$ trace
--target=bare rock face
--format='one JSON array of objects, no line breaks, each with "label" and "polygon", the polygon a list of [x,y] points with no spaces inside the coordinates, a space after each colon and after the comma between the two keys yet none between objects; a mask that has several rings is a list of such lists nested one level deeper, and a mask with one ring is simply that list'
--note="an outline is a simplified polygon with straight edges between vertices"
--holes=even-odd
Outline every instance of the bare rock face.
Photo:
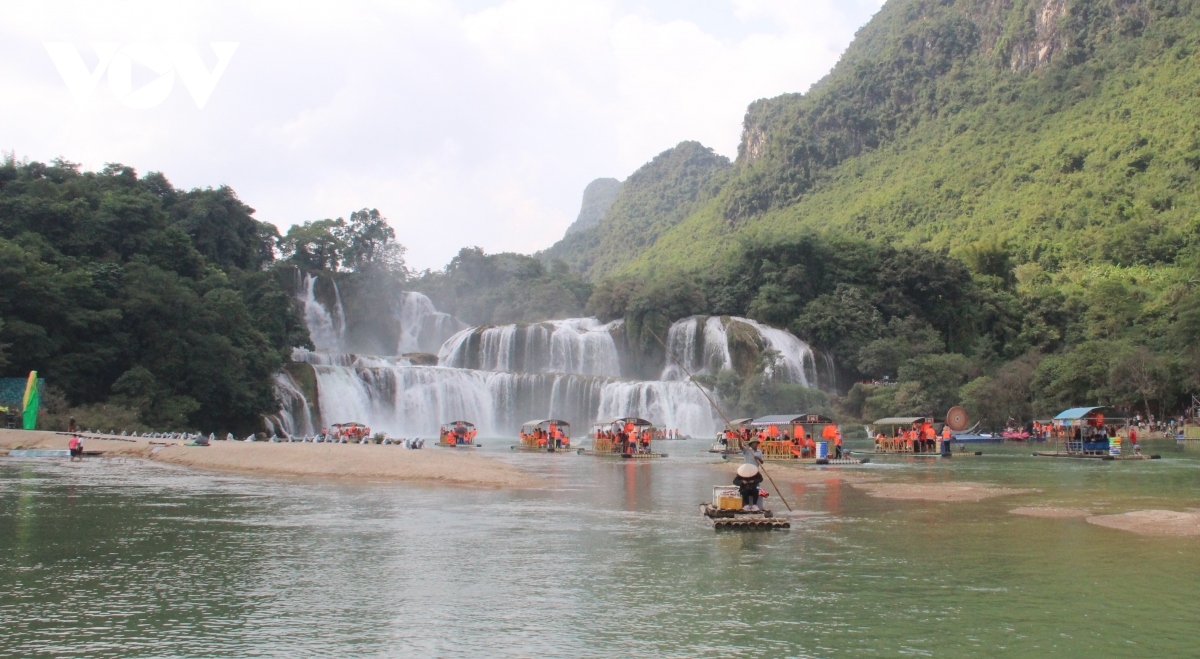
[{"label": "bare rock face", "polygon": [[599,178],[588,184],[584,190],[580,213],[575,222],[566,230],[566,235],[578,232],[596,225],[600,222],[611,205],[622,187],[622,183],[614,178]]},{"label": "bare rock face", "polygon": [[1010,55],[1010,69],[1014,72],[1030,71],[1046,65],[1064,46],[1058,27],[1061,20],[1066,13],[1067,4],[1066,0],[1043,0],[1041,8],[1036,14],[1032,39],[1015,43]]}]

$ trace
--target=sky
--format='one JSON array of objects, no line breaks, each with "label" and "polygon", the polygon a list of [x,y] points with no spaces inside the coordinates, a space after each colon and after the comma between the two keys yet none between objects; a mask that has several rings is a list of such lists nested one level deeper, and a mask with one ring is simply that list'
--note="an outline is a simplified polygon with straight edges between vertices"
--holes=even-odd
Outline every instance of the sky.
[{"label": "sky", "polygon": [[0,2],[0,149],[22,160],[48,161],[60,156],[93,171],[113,162],[165,174],[177,188],[230,186],[263,219],[281,227],[376,207],[390,221],[416,269],[443,267],[462,246],[528,253],[553,245],[578,214],[582,190],[595,177],[625,178],[652,157],[684,140],[696,140],[733,159],[746,106],[756,99],[806,90],[830,70],[857,31],[879,8],[883,0],[471,0],[228,2]]}]

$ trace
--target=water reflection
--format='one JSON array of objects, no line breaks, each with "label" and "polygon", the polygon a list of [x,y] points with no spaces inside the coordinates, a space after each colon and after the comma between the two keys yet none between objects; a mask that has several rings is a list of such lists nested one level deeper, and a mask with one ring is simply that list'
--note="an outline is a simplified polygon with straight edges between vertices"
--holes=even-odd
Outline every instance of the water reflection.
[{"label": "water reflection", "polygon": [[969,481],[1041,489],[1033,494],[962,505],[873,498],[837,479],[838,468],[814,484],[785,486],[789,501],[799,512],[789,533],[714,533],[697,514],[696,504],[731,477],[732,466],[713,465],[701,442],[672,444],[672,459],[634,463],[577,456],[509,455],[493,440],[484,451],[535,469],[556,485],[547,491],[519,492],[244,479],[141,463],[0,461],[0,624],[4,626],[3,653],[15,656],[264,656],[329,655],[456,656],[827,656],[836,654],[990,656],[1002,651],[1019,656],[1184,656],[1192,652],[1191,631],[1200,619],[1190,604],[1200,570],[1195,539],[1141,537],[1072,520],[1027,519],[1006,513],[1015,506],[1046,503],[1131,509],[1200,506],[1196,477],[1200,464],[1182,449],[1156,464],[1093,464],[1028,458],[1018,447],[994,458],[868,466],[868,472],[918,482]]}]

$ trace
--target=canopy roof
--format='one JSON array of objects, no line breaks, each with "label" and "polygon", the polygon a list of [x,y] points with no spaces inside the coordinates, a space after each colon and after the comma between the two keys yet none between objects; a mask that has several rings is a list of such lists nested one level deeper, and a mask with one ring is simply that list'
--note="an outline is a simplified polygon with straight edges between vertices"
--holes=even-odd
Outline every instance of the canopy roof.
[{"label": "canopy roof", "polygon": [[357,422],[346,422],[342,423],[332,424],[333,427],[339,428],[349,426],[360,426],[365,427],[365,424]]},{"label": "canopy roof", "polygon": [[730,426],[741,426],[749,424],[755,419],[752,418],[741,418],[730,421]]},{"label": "canopy roof", "polygon": [[913,423],[934,422],[933,417],[888,417],[876,421],[871,425],[912,425]]},{"label": "canopy roof", "polygon": [[451,421],[447,423],[443,424],[443,427],[454,426],[461,424],[470,427],[475,427],[474,423],[467,421],[461,421],[455,420],[457,421]]},{"label": "canopy roof", "polygon": [[1109,416],[1106,412],[1116,412],[1112,408],[1105,406],[1097,406],[1093,407],[1086,407],[1072,408],[1064,411],[1057,415],[1053,420],[1077,420],[1089,417],[1099,413]]},{"label": "canopy roof", "polygon": [[832,423],[832,420],[827,417],[815,414],[783,414],[781,415],[770,415],[757,418],[751,421],[750,426],[792,425],[810,423]]},{"label": "canopy roof", "polygon": [[633,425],[638,427],[653,426],[654,424],[647,420],[635,417],[625,417],[611,420],[599,421],[594,424],[597,426],[607,426],[615,424],[623,425],[627,423],[632,423]]},{"label": "canopy roof", "polygon": [[523,423],[521,427],[534,426],[539,426],[543,424],[554,424],[558,426],[570,426],[569,422],[561,420],[549,419],[545,419],[543,420],[531,420]]}]

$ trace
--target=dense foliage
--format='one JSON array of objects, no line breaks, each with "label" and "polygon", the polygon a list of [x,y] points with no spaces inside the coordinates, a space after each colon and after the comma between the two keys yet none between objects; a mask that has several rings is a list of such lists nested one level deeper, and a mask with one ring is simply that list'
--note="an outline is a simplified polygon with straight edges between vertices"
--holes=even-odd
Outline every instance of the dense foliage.
[{"label": "dense foliage", "polygon": [[70,162],[16,163],[10,156],[0,167],[0,341],[4,346],[3,374],[17,377],[37,369],[53,389],[47,397],[73,407],[108,402],[121,411],[114,415],[150,427],[226,430],[257,428],[261,414],[276,410],[272,376],[293,346],[308,344],[308,336],[288,295],[263,268],[274,259],[275,227],[252,218],[253,211],[229,189],[176,190],[160,173],[138,177],[132,168],[110,164],[102,172],[82,172]]},{"label": "dense foliage", "polygon": [[702,201],[711,197],[718,187],[722,174],[730,170],[729,160],[697,142],[686,141],[658,155],[631,175],[620,187],[601,221],[582,230],[569,231],[563,240],[537,256],[545,262],[564,261],[593,281],[622,268],[656,241],[658,237],[680,222]]},{"label": "dense foliage", "polygon": [[412,288],[428,295],[441,311],[447,312],[472,325],[503,324],[580,316],[593,288],[560,260],[547,265],[535,257],[511,253],[486,254],[481,248],[462,248],[442,271],[425,271],[411,282]]},{"label": "dense foliage", "polygon": [[1195,111],[1200,80],[1200,3],[1182,0],[891,0],[859,35],[830,75],[808,91],[753,103],[747,114],[735,169],[712,180],[713,188],[645,249],[630,242],[623,263],[596,289],[599,297],[641,280],[689,280],[704,292],[703,313],[740,313],[793,330],[836,358],[846,383],[889,377],[888,383],[857,385],[843,401],[845,413],[858,417],[907,412],[940,414],[953,403],[966,403],[974,416],[989,423],[1044,417],[1070,405],[1112,403],[1159,415],[1176,411],[1200,383],[1192,315],[1200,252],[1200,115]]}]

